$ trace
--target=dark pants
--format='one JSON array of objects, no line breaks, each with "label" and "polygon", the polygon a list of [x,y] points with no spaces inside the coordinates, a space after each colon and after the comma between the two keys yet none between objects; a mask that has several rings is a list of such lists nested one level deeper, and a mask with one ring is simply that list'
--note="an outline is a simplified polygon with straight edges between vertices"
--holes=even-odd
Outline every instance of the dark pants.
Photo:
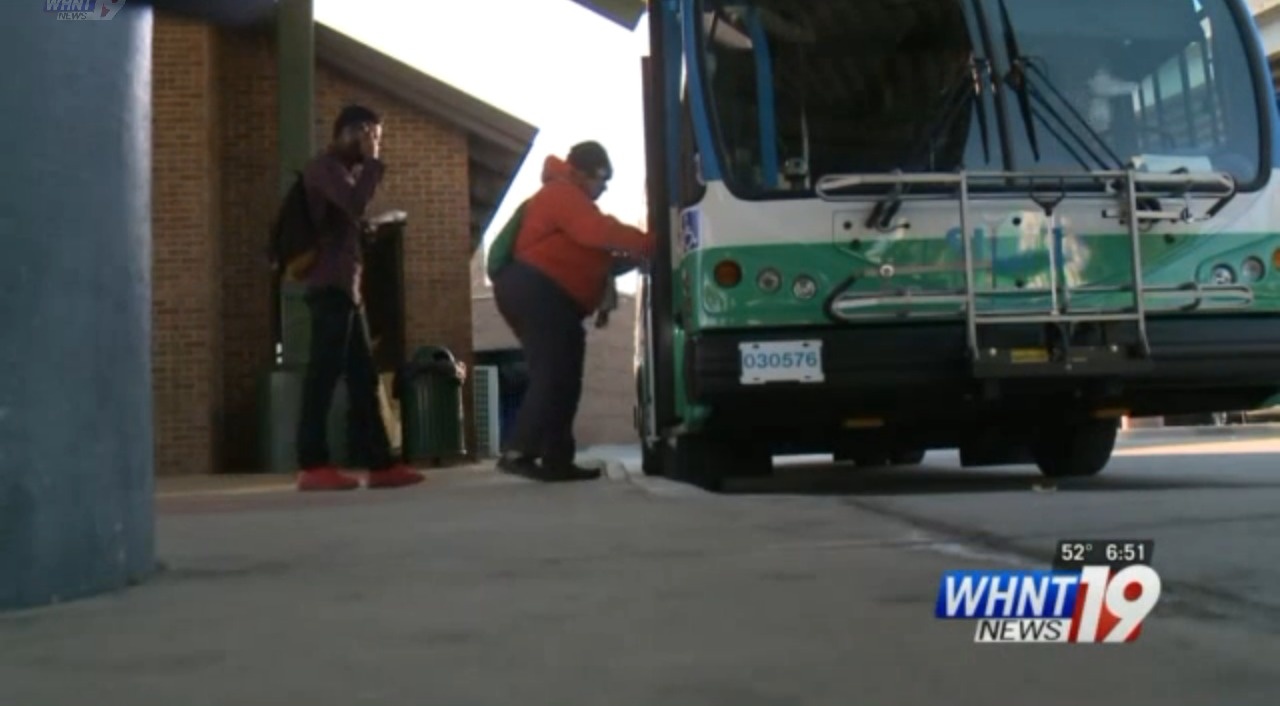
[{"label": "dark pants", "polygon": [[377,393],[378,378],[372,357],[368,329],[363,309],[356,307],[347,293],[337,289],[318,289],[308,294],[307,301],[311,313],[310,356],[304,383],[301,417],[298,432],[299,464],[305,469],[329,465],[331,461],[327,439],[327,422],[334,391],[339,377],[345,377],[349,401],[348,428],[349,444],[355,461],[373,470],[385,470],[392,465],[390,445],[381,417]]},{"label": "dark pants", "polygon": [[520,341],[529,369],[529,385],[517,416],[507,450],[542,459],[544,467],[565,467],[572,463],[576,454],[573,427],[582,391],[586,338],[583,320],[586,316],[564,290],[548,277],[532,267],[517,261],[507,265],[493,282],[495,301],[500,313]]}]

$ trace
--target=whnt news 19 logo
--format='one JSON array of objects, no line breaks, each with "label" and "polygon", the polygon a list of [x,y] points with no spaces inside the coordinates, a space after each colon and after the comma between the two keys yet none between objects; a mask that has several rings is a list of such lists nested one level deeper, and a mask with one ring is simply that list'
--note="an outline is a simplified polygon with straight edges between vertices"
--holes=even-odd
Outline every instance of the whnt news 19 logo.
[{"label": "whnt news 19 logo", "polygon": [[125,6],[125,0],[43,0],[45,13],[55,14],[58,20],[110,20]]},{"label": "whnt news 19 logo", "polygon": [[1162,588],[1160,576],[1150,565],[1155,543],[1151,540],[1059,541],[1052,570],[955,570],[945,572],[941,578],[935,612],[938,619],[976,621],[975,643],[1125,643],[1137,640],[1144,621],[1157,604]]}]

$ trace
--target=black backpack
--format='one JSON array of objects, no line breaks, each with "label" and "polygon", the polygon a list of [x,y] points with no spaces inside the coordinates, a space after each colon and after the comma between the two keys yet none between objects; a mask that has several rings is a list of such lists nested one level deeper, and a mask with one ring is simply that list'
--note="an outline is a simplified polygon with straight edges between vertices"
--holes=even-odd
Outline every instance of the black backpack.
[{"label": "black backpack", "polygon": [[273,273],[285,279],[298,280],[304,277],[314,265],[318,250],[318,230],[313,222],[301,172],[295,170],[295,179],[282,201],[272,228],[268,253],[268,257]]}]

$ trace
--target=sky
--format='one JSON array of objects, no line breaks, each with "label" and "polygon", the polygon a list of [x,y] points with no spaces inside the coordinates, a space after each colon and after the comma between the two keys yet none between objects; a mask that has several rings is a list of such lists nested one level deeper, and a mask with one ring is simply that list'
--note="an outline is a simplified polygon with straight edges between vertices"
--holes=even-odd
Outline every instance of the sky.
[{"label": "sky", "polygon": [[[602,210],[630,224],[641,224],[645,210],[645,170],[641,70],[641,57],[648,54],[647,22],[643,19],[633,33],[568,0],[313,0],[316,20],[538,127],[539,134],[486,235],[486,245],[522,199],[539,188],[542,163],[549,153],[563,157],[574,143],[590,139],[600,141],[610,153],[615,175],[598,203]],[[619,279],[620,290],[634,291],[634,278]]]}]

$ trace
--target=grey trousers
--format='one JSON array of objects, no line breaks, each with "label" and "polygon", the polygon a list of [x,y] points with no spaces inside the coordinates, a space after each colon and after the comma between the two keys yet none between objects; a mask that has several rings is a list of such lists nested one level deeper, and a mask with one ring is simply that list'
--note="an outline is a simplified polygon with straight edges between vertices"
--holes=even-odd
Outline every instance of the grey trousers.
[{"label": "grey trousers", "polygon": [[538,270],[516,260],[505,267],[493,281],[495,301],[499,312],[520,341],[529,370],[529,385],[516,418],[515,427],[505,450],[542,459],[543,467],[563,467],[572,463],[577,451],[573,428],[582,392],[586,339],[584,320],[587,315],[558,284]]}]

